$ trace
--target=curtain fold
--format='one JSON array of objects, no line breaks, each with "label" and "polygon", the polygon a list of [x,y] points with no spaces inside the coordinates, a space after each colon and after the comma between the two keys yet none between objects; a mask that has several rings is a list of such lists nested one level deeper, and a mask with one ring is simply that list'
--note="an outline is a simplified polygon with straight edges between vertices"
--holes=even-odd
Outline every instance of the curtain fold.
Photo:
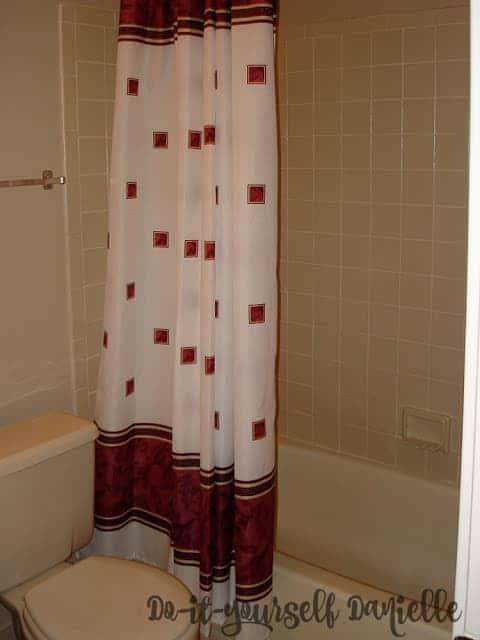
[{"label": "curtain fold", "polygon": [[98,384],[96,418],[100,430],[96,462],[96,531],[93,545],[100,552],[140,559],[172,570],[199,597],[209,595],[215,608],[234,598],[256,602],[270,593],[272,580],[275,465],[275,372],[277,309],[277,147],[274,56],[275,2],[246,0],[123,0],[121,5],[115,111],[110,183],[108,254],[104,339]]}]

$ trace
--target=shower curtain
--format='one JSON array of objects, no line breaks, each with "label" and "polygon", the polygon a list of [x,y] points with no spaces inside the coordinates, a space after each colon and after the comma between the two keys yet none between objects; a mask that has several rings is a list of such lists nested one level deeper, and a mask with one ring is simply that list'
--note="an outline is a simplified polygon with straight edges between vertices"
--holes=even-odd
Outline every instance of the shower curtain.
[{"label": "shower curtain", "polygon": [[230,600],[258,601],[271,591],[274,517],[275,456],[274,451],[276,323],[276,258],[277,156],[274,60],[274,0],[123,0],[121,5],[111,177],[105,322],[95,417],[100,430],[96,456],[96,530],[93,548],[102,553],[137,558],[172,570],[199,597],[209,596],[215,608]]}]

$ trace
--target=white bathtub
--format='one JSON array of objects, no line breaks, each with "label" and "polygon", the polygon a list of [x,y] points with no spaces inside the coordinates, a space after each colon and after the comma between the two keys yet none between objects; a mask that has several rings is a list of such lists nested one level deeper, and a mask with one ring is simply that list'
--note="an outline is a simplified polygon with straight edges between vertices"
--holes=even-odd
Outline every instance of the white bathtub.
[{"label": "white bathtub", "polygon": [[[392,638],[387,619],[382,623],[364,618],[362,622],[349,622],[347,602],[349,595],[361,595],[363,599],[385,601],[394,593],[419,601],[423,589],[446,589],[449,600],[453,599],[458,495],[455,489],[412,477],[358,460],[280,441],[278,462],[279,466],[277,548],[274,593],[281,601],[310,599],[317,587],[336,593],[340,616],[333,630],[337,638]],[[407,638],[449,638],[449,625],[417,623],[400,628],[401,633],[408,630]],[[303,640],[325,637],[319,634],[322,626],[312,624],[299,626],[293,633],[294,637]],[[274,639],[292,638],[292,632],[280,627],[275,632]],[[325,627],[326,635],[333,632]]]},{"label": "white bathtub", "polygon": [[[373,615],[365,615],[359,620],[353,621],[348,618],[361,610],[348,605],[348,599],[352,596],[356,596],[356,602],[361,598],[364,605],[373,600],[387,604],[393,595],[341,577],[329,572],[277,553],[275,557],[274,586],[274,594],[282,606],[291,601],[297,603],[312,602],[314,591],[321,589],[328,594],[333,594],[334,600],[331,612],[339,615],[331,628],[325,621],[318,623],[314,620],[303,624],[301,623],[294,629],[286,628],[283,623],[273,625],[271,640],[328,640],[332,637],[336,640],[391,640],[394,636],[389,616],[376,621]],[[435,620],[429,623],[421,621],[401,624],[394,620],[394,631],[406,640],[451,640],[451,625],[448,621],[442,624]],[[320,608],[320,619],[325,610]]]}]

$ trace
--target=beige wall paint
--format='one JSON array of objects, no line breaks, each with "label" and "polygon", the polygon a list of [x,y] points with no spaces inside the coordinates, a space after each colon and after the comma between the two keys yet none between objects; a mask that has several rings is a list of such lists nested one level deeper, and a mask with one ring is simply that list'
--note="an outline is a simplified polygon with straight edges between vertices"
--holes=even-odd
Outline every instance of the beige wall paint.
[{"label": "beige wall paint", "polygon": [[[49,407],[70,408],[70,367],[69,360],[62,187],[49,192],[33,188],[0,190],[0,267],[2,275],[0,287],[1,310],[0,319],[0,422],[7,422]],[[59,82],[59,62],[56,2],[23,1],[3,4],[0,28],[2,48],[0,71],[2,79],[0,177],[39,177],[43,169],[50,168],[62,174],[62,127]]]},{"label": "beige wall paint", "polygon": [[[67,293],[64,190],[61,186],[49,192],[34,187],[0,190],[0,268],[2,275],[0,286],[0,425],[51,408],[72,409],[71,362],[69,340],[69,305]],[[14,3],[3,3],[0,30],[2,53],[0,60],[2,91],[0,127],[0,177],[37,177],[44,168],[52,168],[56,174],[63,173],[63,137],[60,83],[58,20],[58,3],[54,0],[20,0]],[[117,7],[118,1],[91,1],[97,6]]]}]

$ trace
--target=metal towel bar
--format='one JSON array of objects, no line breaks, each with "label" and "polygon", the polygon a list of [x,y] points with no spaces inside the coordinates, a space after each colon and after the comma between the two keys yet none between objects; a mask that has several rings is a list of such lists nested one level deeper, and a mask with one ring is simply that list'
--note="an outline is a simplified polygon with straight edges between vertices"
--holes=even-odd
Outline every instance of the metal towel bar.
[{"label": "metal towel bar", "polygon": [[43,186],[44,190],[52,190],[55,184],[65,184],[66,180],[66,176],[54,176],[52,170],[43,170],[41,178],[27,178],[4,180],[0,180],[0,188],[6,188],[30,186]]}]

